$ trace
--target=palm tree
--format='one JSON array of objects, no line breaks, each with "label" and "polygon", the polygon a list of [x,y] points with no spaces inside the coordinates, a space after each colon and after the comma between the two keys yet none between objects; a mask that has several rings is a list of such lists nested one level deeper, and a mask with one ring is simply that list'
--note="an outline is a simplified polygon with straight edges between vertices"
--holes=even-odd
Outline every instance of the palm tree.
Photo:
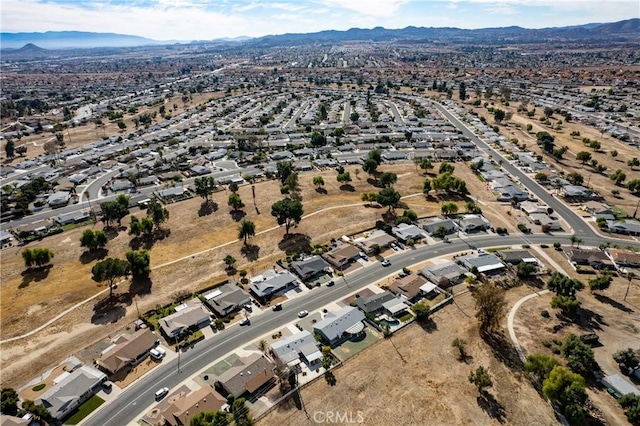
[{"label": "palm tree", "polygon": [[256,233],[255,230],[255,225],[252,221],[246,220],[242,220],[238,228],[238,238],[243,240],[243,243],[246,247],[247,243],[247,239],[254,237]]},{"label": "palm tree", "polygon": [[258,347],[262,352],[265,355],[267,355],[269,351],[269,347],[268,342],[264,339],[263,339],[258,342]]}]

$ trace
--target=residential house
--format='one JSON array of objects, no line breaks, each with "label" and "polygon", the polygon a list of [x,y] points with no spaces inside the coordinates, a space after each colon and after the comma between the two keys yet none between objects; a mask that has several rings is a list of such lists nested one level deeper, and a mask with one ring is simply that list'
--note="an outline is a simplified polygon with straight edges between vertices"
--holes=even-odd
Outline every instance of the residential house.
[{"label": "residential house", "polygon": [[528,194],[516,186],[514,185],[507,185],[496,189],[498,201],[505,201],[509,202],[514,201],[519,202],[528,200]]},{"label": "residential house", "polygon": [[617,269],[623,267],[640,268],[640,253],[616,249],[608,249],[607,251],[611,259],[614,263]]},{"label": "residential house", "polygon": [[389,286],[389,291],[398,296],[412,303],[416,303],[422,296],[421,287],[429,281],[424,276],[412,273],[405,277],[397,279]]},{"label": "residential house", "polygon": [[532,255],[530,251],[525,249],[515,249],[511,250],[503,250],[496,252],[504,262],[513,265],[517,265],[522,262],[535,264],[539,263],[538,259]]},{"label": "residential house", "polygon": [[169,339],[175,339],[182,333],[192,327],[202,327],[208,325],[211,319],[211,312],[198,300],[194,299],[188,304],[183,304],[175,308],[176,312],[159,320],[159,324],[162,330]]},{"label": "residential house", "polygon": [[250,303],[250,295],[234,283],[227,283],[206,294],[203,295],[205,304],[219,317],[224,317],[231,314],[236,311],[241,309],[246,305]]},{"label": "residential house", "polygon": [[368,235],[366,238],[359,238],[354,241],[357,246],[361,248],[364,252],[368,254],[373,252],[376,245],[381,249],[388,247],[391,243],[396,241],[396,239],[385,232],[381,230],[376,230]]},{"label": "residential house", "polygon": [[63,226],[74,223],[79,223],[89,219],[90,217],[90,210],[80,210],[78,211],[74,211],[56,216],[53,219],[58,225]]},{"label": "residential house", "polygon": [[565,198],[572,198],[581,199],[592,198],[592,192],[588,188],[578,185],[564,185],[562,188],[562,193]]},{"label": "residential house", "polygon": [[160,181],[157,176],[153,175],[148,176],[144,177],[138,179],[138,186],[142,186],[142,187],[146,186],[150,186],[159,185]]},{"label": "residential house", "polygon": [[143,328],[131,334],[122,334],[118,336],[112,341],[112,345],[103,351],[101,355],[96,361],[97,365],[107,372],[113,374],[130,365],[135,365],[145,358],[150,350],[157,344],[158,338],[149,328]]},{"label": "residential house", "polygon": [[247,394],[252,394],[274,382],[274,364],[260,353],[254,353],[236,361],[231,367],[217,378],[216,385],[216,389],[223,395],[234,395],[235,398],[240,398]]},{"label": "residential house", "polygon": [[336,312],[330,312],[325,315],[324,319],[318,322],[314,326],[314,332],[320,335],[322,339],[330,345],[334,346],[345,339],[361,335],[364,331],[365,326],[362,321],[366,318],[360,310],[350,306],[346,306]]},{"label": "residential house", "polygon": [[466,269],[454,262],[447,262],[439,264],[425,267],[421,269],[419,273],[424,276],[430,281],[437,284],[440,287],[447,287],[458,284],[464,281],[468,274]]},{"label": "residential house", "polygon": [[321,275],[329,271],[330,266],[322,257],[315,255],[301,261],[295,262],[291,265],[293,270],[303,281],[312,279]]},{"label": "residential house", "polygon": [[334,268],[338,269],[342,269],[349,265],[352,262],[359,257],[359,249],[351,244],[339,244],[333,249],[323,254],[324,259],[330,263]]},{"label": "residential house", "polygon": [[457,220],[458,226],[463,232],[467,233],[472,232],[483,231],[491,227],[491,225],[489,221],[481,215],[471,214],[461,216],[463,217]]},{"label": "residential house", "polygon": [[502,272],[505,268],[505,266],[497,255],[493,253],[488,253],[480,250],[479,252],[464,256],[458,257],[457,263],[463,266],[469,270],[476,268],[479,273],[496,274]]},{"label": "residential house", "polygon": [[561,228],[558,220],[550,216],[546,213],[533,213],[529,214],[529,219],[532,223],[549,229],[550,230],[560,230]]},{"label": "residential house", "polygon": [[161,190],[157,192],[158,197],[159,197],[163,199],[173,199],[181,197],[186,193],[189,191],[184,187],[180,186],[178,187],[172,187]]},{"label": "residential house", "polygon": [[443,219],[443,218],[436,217],[434,218],[430,218],[420,224],[424,230],[428,234],[432,236],[443,236],[451,234],[457,232],[457,225],[454,220],[447,218]]},{"label": "residential house", "polygon": [[217,392],[208,386],[204,386],[199,389],[186,395],[182,395],[172,398],[171,403],[160,412],[165,425],[174,426],[189,426],[192,418],[202,412],[213,412],[222,410],[228,405],[226,399]]},{"label": "residential house", "polygon": [[59,191],[50,195],[47,200],[48,205],[53,208],[60,207],[68,204],[70,197],[70,192],[64,191]]},{"label": "residential house", "polygon": [[607,221],[608,229],[612,232],[628,235],[640,235],[640,221],[632,220],[622,220],[618,221]]},{"label": "residential house", "polygon": [[12,246],[13,239],[13,235],[9,232],[5,230],[0,230],[0,247],[11,246]]},{"label": "residential house", "polygon": [[613,261],[608,257],[604,251],[598,250],[584,249],[571,247],[564,250],[565,254],[571,263],[577,265],[589,265],[595,269],[615,269]]},{"label": "residential house", "polygon": [[43,219],[30,223],[16,226],[14,231],[21,239],[25,235],[30,236],[28,235],[46,234],[52,226],[52,224],[49,220]]},{"label": "residential house", "polygon": [[402,223],[397,226],[392,228],[392,232],[397,238],[405,243],[410,240],[416,241],[425,237],[422,229],[415,225]]},{"label": "residential house", "polygon": [[542,214],[547,214],[547,207],[541,205],[536,202],[530,201],[524,201],[519,203],[519,208],[528,215],[535,214],[535,213]]},{"label": "residential house", "polygon": [[62,420],[76,408],[96,393],[100,388],[101,384],[107,380],[106,374],[90,366],[83,365],[71,372],[65,372],[58,378],[54,380],[54,385],[46,392],[33,402],[43,405],[54,419]]},{"label": "residential house", "polygon": [[312,370],[317,369],[323,356],[317,345],[316,339],[309,331],[303,331],[290,336],[284,337],[271,344],[271,352],[273,353],[276,364],[283,368],[288,367],[293,367],[303,362]]},{"label": "residential house", "polygon": [[370,314],[376,316],[383,314],[383,304],[391,300],[396,299],[396,296],[392,293],[388,291],[383,291],[385,292],[375,294],[365,297],[359,297],[354,300],[358,308],[366,314]]},{"label": "residential house", "polygon": [[201,165],[195,165],[190,168],[190,170],[193,176],[201,176],[209,174],[213,171],[210,169]]},{"label": "residential house", "polygon": [[250,281],[250,291],[257,297],[263,299],[270,297],[277,292],[296,287],[298,282],[298,278],[289,272],[285,271],[280,273],[275,270],[271,269],[265,271],[260,275],[253,277]]},{"label": "residential house", "polygon": [[10,415],[0,414],[0,426],[28,426],[32,423],[33,415],[28,413],[22,417],[12,416]]},{"label": "residential house", "polygon": [[588,201],[581,206],[582,210],[589,212],[593,216],[606,215],[604,214],[612,215],[613,213],[611,207],[606,204],[596,201]]},{"label": "residential house", "polygon": [[605,385],[609,389],[613,391],[613,393],[622,396],[629,394],[635,395],[640,397],[640,390],[619,374],[614,374],[605,377],[601,379],[601,383]]},{"label": "residential house", "polygon": [[134,188],[134,184],[130,181],[127,179],[116,179],[110,184],[109,189],[114,192],[119,192],[126,191],[130,189]]}]

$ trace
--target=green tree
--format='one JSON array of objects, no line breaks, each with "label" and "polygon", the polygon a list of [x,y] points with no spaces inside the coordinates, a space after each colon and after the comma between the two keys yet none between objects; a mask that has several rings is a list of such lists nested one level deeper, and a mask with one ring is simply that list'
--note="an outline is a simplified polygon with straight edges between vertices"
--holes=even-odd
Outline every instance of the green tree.
[{"label": "green tree", "polygon": [[563,296],[575,297],[576,292],[584,288],[584,284],[579,280],[571,278],[557,271],[552,273],[551,277],[547,284],[547,288],[558,295]]},{"label": "green tree", "polygon": [[563,355],[567,360],[568,367],[574,372],[578,374],[585,375],[592,374],[599,369],[598,365],[595,359],[593,350],[589,345],[585,343],[577,336],[573,334],[569,334],[561,347]]},{"label": "green tree", "polygon": [[49,263],[54,256],[53,252],[47,248],[39,248],[37,247],[32,249],[31,248],[27,248],[22,251],[22,255],[26,268],[30,268],[35,265],[38,268],[42,267]]},{"label": "green tree", "polygon": [[618,155],[618,151],[616,150],[612,150],[611,149],[610,154],[612,158],[616,158]]},{"label": "green tree", "polygon": [[501,123],[504,119],[506,115],[505,111],[501,109],[495,109],[493,115],[494,113],[494,119],[496,123]]},{"label": "green tree", "polygon": [[474,291],[473,296],[475,301],[476,313],[476,317],[480,322],[480,328],[482,332],[487,332],[491,333],[499,328],[500,324],[506,313],[506,302],[503,290],[493,284],[484,284]]},{"label": "green tree", "polygon": [[41,404],[36,404],[30,400],[25,400],[22,404],[22,410],[29,413],[33,414],[37,418],[48,422],[52,420],[52,417],[48,410]]},{"label": "green tree", "polygon": [[226,255],[223,261],[227,266],[228,269],[232,269],[234,264],[235,264],[236,260],[232,255]]},{"label": "green tree", "polygon": [[439,170],[439,174],[453,174],[455,167],[454,165],[448,162],[444,162],[440,165]]},{"label": "green tree", "polygon": [[415,315],[418,320],[426,320],[429,318],[430,314],[430,307],[422,303],[416,303],[411,308]]},{"label": "green tree", "polygon": [[456,203],[452,202],[447,202],[442,204],[441,209],[442,214],[446,216],[457,213],[458,209],[458,207]]},{"label": "green tree", "polygon": [[461,360],[466,360],[467,358],[466,347],[467,343],[464,339],[456,337],[452,342],[451,346],[457,349],[458,349],[459,354],[458,359]]},{"label": "green tree", "polygon": [[8,159],[9,158],[13,158],[15,154],[15,144],[12,139],[8,139],[5,145],[5,151]]},{"label": "green tree", "polygon": [[299,224],[304,213],[303,205],[299,200],[295,200],[286,198],[276,202],[272,206],[271,215],[276,218],[278,225],[285,225],[286,235],[288,235],[291,226]]},{"label": "green tree", "polygon": [[531,131],[533,127],[531,123],[529,123],[526,125],[526,129],[529,133]]},{"label": "green tree", "polygon": [[338,174],[336,178],[338,182],[343,184],[348,185],[352,180],[350,173],[351,172],[346,172]]},{"label": "green tree", "polygon": [[285,182],[285,186],[292,192],[296,192],[300,190],[298,174],[297,172],[292,172],[287,178]]},{"label": "green tree", "polygon": [[619,185],[623,183],[627,176],[626,175],[622,170],[618,169],[614,173],[610,175],[610,179],[615,182],[616,185]]},{"label": "green tree", "polygon": [[640,178],[636,179],[633,179],[627,182],[626,187],[633,193],[640,193]]},{"label": "green tree", "polygon": [[639,167],[640,165],[640,161],[637,157],[633,157],[633,158],[627,161],[627,164],[633,171],[634,167]]},{"label": "green tree", "polygon": [[630,370],[634,369],[640,365],[640,355],[638,355],[634,349],[630,348],[624,350],[620,350],[613,354],[613,358],[616,362],[620,368],[625,373]]},{"label": "green tree", "polygon": [[209,202],[209,198],[216,188],[215,181],[213,177],[204,177],[200,178],[196,178],[194,181],[195,189],[196,194],[203,198],[207,202]]},{"label": "green tree", "polygon": [[371,159],[375,161],[378,165],[382,163],[382,150],[378,148],[372,150],[370,150],[368,154],[367,159]]},{"label": "green tree", "polygon": [[467,96],[466,95],[466,86],[465,82],[460,82],[459,85],[459,96],[460,100],[465,100]]},{"label": "green tree", "polygon": [[108,258],[97,263],[92,269],[92,280],[99,283],[107,281],[110,291],[110,298],[113,294],[113,286],[116,280],[129,274],[130,269],[130,265],[128,261],[115,258]]},{"label": "green tree", "polygon": [[239,185],[237,183],[233,182],[231,183],[230,183],[228,187],[231,192],[236,194],[239,189]]},{"label": "green tree", "polygon": [[18,412],[18,408],[19,396],[17,392],[12,388],[2,388],[1,393],[0,404],[0,412],[7,415],[16,416]]},{"label": "green tree", "polygon": [[591,148],[595,151],[599,150],[601,148],[601,144],[599,141],[593,140],[591,142],[590,140],[589,147]]},{"label": "green tree", "polygon": [[129,263],[129,269],[130,269],[133,281],[143,281],[148,279],[151,271],[150,266],[150,256],[147,250],[143,250],[135,251],[131,250],[126,253],[125,257]]},{"label": "green tree", "polygon": [[467,213],[474,214],[481,214],[482,212],[480,208],[474,201],[470,200],[470,201],[465,202],[465,209]]},{"label": "green tree", "polygon": [[432,181],[429,179],[425,179],[423,183],[423,193],[427,196],[432,189]]},{"label": "green tree", "polygon": [[632,425],[636,426],[640,425],[640,396],[632,394],[626,394],[618,401],[622,408],[625,409],[625,414]]},{"label": "green tree", "polygon": [[243,243],[246,247],[247,243],[247,239],[254,237],[256,233],[255,230],[255,225],[252,221],[246,220],[242,220],[238,228],[238,238],[243,240]]},{"label": "green tree", "polygon": [[232,209],[233,213],[245,207],[245,205],[238,194],[233,193],[229,195],[228,200],[228,204]]},{"label": "green tree", "polygon": [[196,414],[192,417],[190,421],[189,426],[230,426],[233,421],[233,416],[225,411],[219,410],[220,411],[206,412],[201,412]]},{"label": "green tree", "polygon": [[471,372],[468,377],[469,381],[477,387],[480,392],[483,392],[485,387],[492,387],[493,383],[487,369],[483,366],[479,366],[476,370]]},{"label": "green tree", "polygon": [[386,188],[392,187],[397,181],[397,174],[389,172],[385,172],[380,175],[379,180],[382,185]]},{"label": "green tree", "polygon": [[551,372],[555,367],[560,365],[560,362],[554,357],[544,354],[532,354],[527,356],[525,365],[524,366],[525,371],[534,374],[541,382],[547,379]]},{"label": "green tree", "polygon": [[566,177],[569,182],[574,185],[580,185],[584,183],[584,177],[579,173],[575,172],[571,172]]},{"label": "green tree", "polygon": [[523,261],[522,261],[518,264],[517,271],[517,276],[520,278],[527,278],[534,274],[537,270],[537,266],[534,264],[527,263]]},{"label": "green tree", "polygon": [[551,401],[559,403],[562,407],[564,413],[571,424],[581,424],[584,420],[585,414],[583,408],[587,400],[586,387],[583,377],[570,371],[562,366],[555,366],[543,383],[543,392]]},{"label": "green tree", "polygon": [[246,404],[244,398],[240,398],[233,401],[231,410],[234,420],[236,426],[253,426],[255,423],[251,416],[250,417],[249,408]]},{"label": "green tree", "polygon": [[319,132],[318,131],[314,131],[311,137],[311,143],[312,145],[317,147],[326,145],[326,137]]},{"label": "green tree", "polygon": [[356,123],[359,119],[359,113],[358,113],[355,111],[350,114],[350,118],[353,123]]},{"label": "green tree", "polygon": [[423,170],[430,170],[434,168],[434,167],[430,159],[426,158],[420,158],[419,167]]},{"label": "green tree", "polygon": [[552,153],[554,149],[554,145],[555,137],[545,131],[541,131],[536,134],[537,141],[538,145],[541,145],[544,151],[548,153]]},{"label": "green tree", "polygon": [[591,153],[585,151],[581,151],[576,154],[576,158],[577,160],[582,162],[583,165],[587,163],[587,162],[591,160]]},{"label": "green tree", "polygon": [[551,307],[555,309],[561,309],[563,315],[567,316],[572,318],[576,316],[580,303],[575,297],[569,296],[556,295],[552,299],[551,303]]},{"label": "green tree", "polygon": [[293,172],[293,164],[289,161],[278,161],[276,165],[277,167],[277,176],[283,186],[286,184],[287,179]]},{"label": "green tree", "polygon": [[102,220],[106,227],[111,227],[115,221],[120,225],[122,219],[129,213],[128,202],[126,206],[122,203],[117,201],[107,201],[100,204],[101,209],[102,213]]},{"label": "green tree", "polygon": [[595,278],[588,281],[588,285],[591,292],[605,290],[609,288],[612,282],[613,278],[610,273],[604,273]]},{"label": "green tree", "polygon": [[376,161],[370,158],[367,158],[369,159],[365,160],[362,167],[365,172],[371,175],[376,173],[378,165],[379,165]]},{"label": "green tree", "polygon": [[401,194],[397,192],[394,188],[388,187],[380,191],[377,195],[376,200],[380,205],[388,207],[388,211],[391,212],[395,205],[399,202],[401,198]]},{"label": "green tree", "polygon": [[320,188],[324,186],[325,184],[324,180],[322,176],[315,176],[313,179],[313,184],[318,188]]},{"label": "green tree", "polygon": [[105,232],[101,230],[95,231],[88,229],[82,233],[80,240],[80,246],[83,247],[88,248],[90,252],[92,252],[106,245],[108,241],[108,238]]},{"label": "green tree", "polygon": [[158,200],[152,199],[147,208],[147,215],[152,221],[154,225],[158,228],[160,228],[162,224],[168,221],[169,217],[169,212]]}]

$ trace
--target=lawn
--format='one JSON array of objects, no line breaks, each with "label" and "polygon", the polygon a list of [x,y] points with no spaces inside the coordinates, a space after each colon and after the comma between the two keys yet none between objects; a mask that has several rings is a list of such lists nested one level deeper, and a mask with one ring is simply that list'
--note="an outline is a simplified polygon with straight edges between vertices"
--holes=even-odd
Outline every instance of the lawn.
[{"label": "lawn", "polygon": [[74,412],[65,422],[65,424],[72,425],[76,425],[103,404],[105,401],[96,395],[94,395],[88,400],[77,408]]}]

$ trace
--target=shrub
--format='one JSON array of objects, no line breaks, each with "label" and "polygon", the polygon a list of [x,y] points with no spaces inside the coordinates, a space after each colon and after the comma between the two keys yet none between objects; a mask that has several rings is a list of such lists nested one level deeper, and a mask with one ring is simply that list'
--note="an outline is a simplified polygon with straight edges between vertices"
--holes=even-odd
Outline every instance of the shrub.
[{"label": "shrub", "polygon": [[37,385],[32,388],[32,391],[37,392],[38,392],[45,388],[46,386],[45,382]]},{"label": "shrub", "polygon": [[550,316],[549,312],[546,310],[542,310],[541,312],[541,316],[545,318],[549,318]]}]

